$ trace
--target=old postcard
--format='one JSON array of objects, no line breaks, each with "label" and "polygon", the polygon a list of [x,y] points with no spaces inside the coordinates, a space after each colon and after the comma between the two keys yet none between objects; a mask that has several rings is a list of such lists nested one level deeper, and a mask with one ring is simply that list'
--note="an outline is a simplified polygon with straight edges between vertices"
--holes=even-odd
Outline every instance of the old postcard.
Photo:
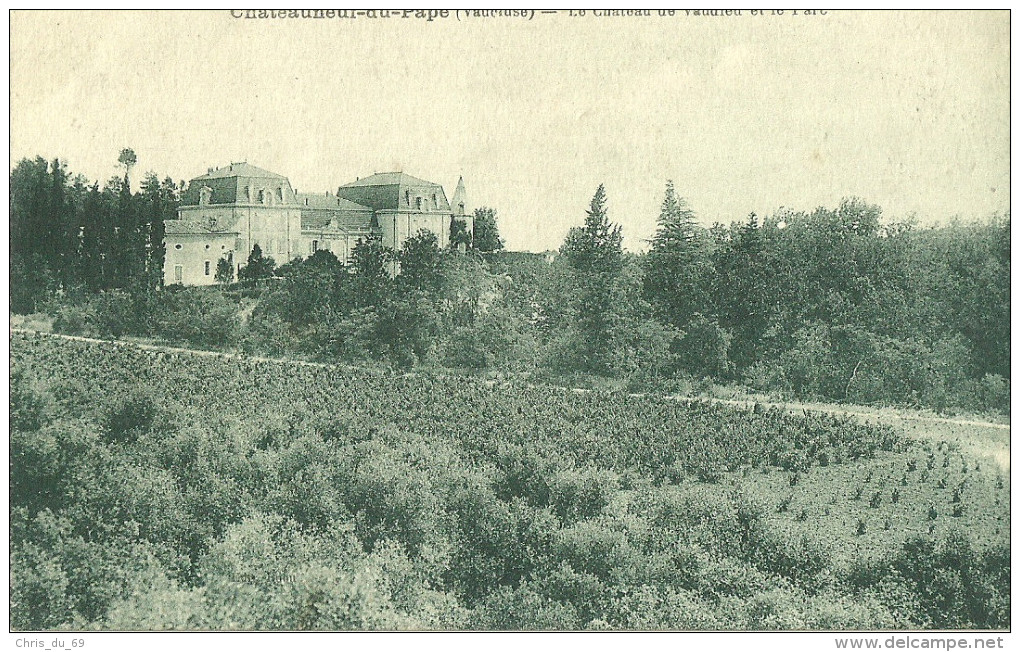
[{"label": "old postcard", "polygon": [[63,649],[169,644],[157,632],[188,631],[187,646],[223,647],[209,632],[291,632],[298,646],[313,632],[676,632],[653,643],[704,649],[775,631],[790,648],[1003,648],[1010,632],[1010,14],[1006,11],[695,10],[236,9],[204,11],[14,11],[10,13],[9,341],[10,373],[10,644],[18,648]]}]

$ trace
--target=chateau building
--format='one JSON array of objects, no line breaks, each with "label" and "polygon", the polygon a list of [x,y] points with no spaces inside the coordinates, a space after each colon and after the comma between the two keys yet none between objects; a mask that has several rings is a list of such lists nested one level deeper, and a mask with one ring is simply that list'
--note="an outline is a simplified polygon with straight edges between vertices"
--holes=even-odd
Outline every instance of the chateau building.
[{"label": "chateau building", "polygon": [[474,228],[467,210],[463,179],[459,180],[452,207],[441,185],[399,172],[375,174],[339,187],[336,193],[309,194],[296,192],[286,177],[246,163],[235,163],[192,179],[182,197],[177,219],[166,221],[164,284],[213,285],[219,259],[224,258],[234,267],[235,277],[256,244],[279,265],[322,249],[330,251],[345,265],[358,241],[377,237],[383,245],[399,251],[406,239],[422,229],[434,232],[441,246],[448,244],[451,218],[465,219],[469,231]]}]

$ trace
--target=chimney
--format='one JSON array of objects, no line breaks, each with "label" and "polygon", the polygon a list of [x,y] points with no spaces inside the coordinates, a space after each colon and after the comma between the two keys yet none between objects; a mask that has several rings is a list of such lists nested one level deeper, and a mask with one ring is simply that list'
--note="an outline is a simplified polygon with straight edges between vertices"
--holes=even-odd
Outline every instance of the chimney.
[{"label": "chimney", "polygon": [[214,168],[213,167],[209,167],[208,169],[207,167],[207,174],[211,174],[214,172]]}]

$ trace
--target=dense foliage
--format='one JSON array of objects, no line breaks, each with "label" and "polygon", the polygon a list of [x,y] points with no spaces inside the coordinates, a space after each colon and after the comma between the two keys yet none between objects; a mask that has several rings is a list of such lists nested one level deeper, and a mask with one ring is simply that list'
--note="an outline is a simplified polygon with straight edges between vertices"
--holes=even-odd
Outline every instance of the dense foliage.
[{"label": "dense foliage", "polygon": [[153,172],[146,174],[139,192],[131,193],[129,171],[137,160],[132,150],[124,150],[120,156],[126,175],[110,179],[102,189],[79,175],[71,178],[63,163],[56,159],[50,163],[40,157],[20,161],[10,174],[10,234],[11,309],[22,314],[39,310],[54,293],[94,292],[116,288],[152,289],[162,284],[164,220],[175,218],[179,186],[168,178],[161,182]]},{"label": "dense foliage", "polygon": [[[434,374],[384,374],[325,365],[167,352],[17,333],[11,337],[11,623],[15,629],[86,627],[121,629],[854,629],[929,627],[1009,627],[1008,479],[989,464],[967,458],[951,447],[910,445],[887,429],[823,415],[747,410],[614,393],[571,391]],[[834,513],[863,515],[850,523],[831,521]]]},{"label": "dense foliage", "polygon": [[792,398],[1009,413],[1009,214],[985,222],[923,229],[914,222],[883,221],[880,208],[855,198],[807,213],[788,210],[705,229],[671,183],[667,184],[657,231],[646,254],[624,253],[620,227],[609,219],[609,197],[603,185],[598,188],[582,225],[572,229],[557,256],[504,252],[493,208],[475,210],[472,233],[458,220],[450,242],[439,242],[427,231],[412,235],[397,252],[370,241],[358,244],[348,265],[322,263],[323,253],[281,265],[253,250],[234,287],[230,265],[216,266],[223,292],[162,291],[162,224],[176,208],[178,186],[150,175],[134,195],[125,181],[137,157],[124,150],[125,177],[112,179],[102,191],[78,176],[72,181],[59,161],[23,160],[11,174],[11,309],[17,313],[47,312],[62,332],[105,336],[137,335],[190,344],[273,354],[299,354],[323,359],[520,373],[575,384],[607,381],[655,391],[685,391],[706,378]]}]

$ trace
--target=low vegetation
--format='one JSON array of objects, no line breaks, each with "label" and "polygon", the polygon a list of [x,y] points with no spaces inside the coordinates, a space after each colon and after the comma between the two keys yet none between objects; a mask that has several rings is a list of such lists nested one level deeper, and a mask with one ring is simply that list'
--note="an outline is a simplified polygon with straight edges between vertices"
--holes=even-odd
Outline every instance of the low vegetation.
[{"label": "low vegetation", "polygon": [[1008,477],[993,465],[966,456],[953,446],[911,443],[889,429],[831,416],[694,404],[614,393],[582,393],[426,373],[406,375],[145,350],[15,333],[11,339],[11,616],[13,628],[190,629],[740,629],[1009,628]]}]

